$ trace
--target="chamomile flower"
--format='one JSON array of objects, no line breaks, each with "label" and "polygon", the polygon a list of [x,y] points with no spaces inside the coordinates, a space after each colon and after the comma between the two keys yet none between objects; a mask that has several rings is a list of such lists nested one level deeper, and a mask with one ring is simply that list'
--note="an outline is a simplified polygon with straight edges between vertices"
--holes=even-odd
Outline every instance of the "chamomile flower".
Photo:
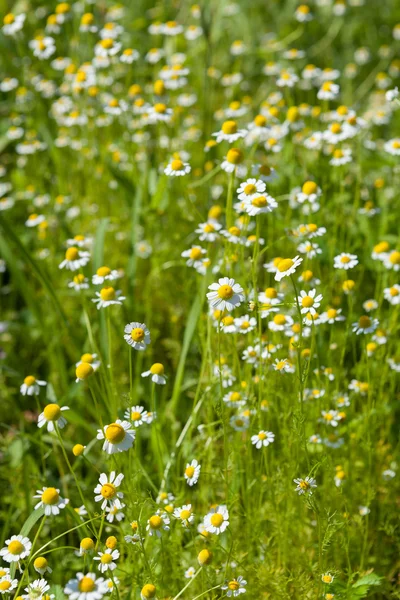
[{"label": "chamomile flower", "polygon": [[183,527],[187,528],[191,524],[194,522],[194,515],[192,511],[192,505],[188,504],[174,510],[173,516],[181,522]]},{"label": "chamomile flower", "polygon": [[98,556],[94,557],[94,561],[99,561],[98,569],[102,574],[108,570],[113,571],[117,566],[116,562],[113,561],[117,560],[120,556],[120,552],[116,549],[112,550],[113,549],[108,549],[104,552],[98,552]]},{"label": "chamomile flower", "polygon": [[143,406],[136,405],[126,410],[124,414],[124,418],[131,421],[134,427],[138,427],[146,423],[147,413]]},{"label": "chamomile flower", "polygon": [[377,328],[380,322],[376,319],[373,319],[366,315],[362,315],[358,321],[352,324],[352,331],[358,335],[361,334],[366,334],[373,333]]},{"label": "chamomile flower", "polygon": [[94,371],[96,371],[100,366],[101,362],[97,358],[98,355],[95,353],[86,353],[81,356],[81,360],[76,363],[76,367],[83,364],[83,363],[88,364],[91,366]]},{"label": "chamomile flower", "polygon": [[30,375],[26,377],[25,376],[23,384],[20,387],[20,393],[25,396],[26,395],[31,396],[35,395],[39,395],[40,391],[40,387],[46,386],[47,382],[43,380],[37,380],[34,376]]},{"label": "chamomile flower", "polygon": [[107,514],[106,518],[107,522],[112,523],[116,520],[118,521],[118,522],[124,519],[125,515],[122,511],[122,510],[125,506],[125,504],[119,501],[117,503],[116,501],[113,505],[107,506],[106,505],[105,511]]},{"label": "chamomile flower", "polygon": [[109,591],[104,578],[96,578],[95,573],[91,573],[83,574],[82,572],[78,572],[75,579],[70,579],[64,588],[64,593],[72,600],[101,600],[105,594]]},{"label": "chamomile flower", "polygon": [[132,428],[131,424],[127,421],[122,421],[118,419],[115,422],[105,426],[102,429],[98,430],[97,439],[101,440],[105,439],[102,449],[108,454],[126,451],[132,447],[135,437],[135,432]]},{"label": "chamomile flower", "polygon": [[197,483],[200,475],[201,466],[198,462],[198,461],[194,459],[191,463],[187,463],[184,473],[184,477],[188,485],[191,487]]},{"label": "chamomile flower", "polygon": [[84,290],[85,289],[89,289],[89,287],[88,278],[83,275],[84,274],[78,273],[80,274],[75,275],[72,280],[68,283],[68,287],[73,289],[76,291]]},{"label": "chamomile flower", "polygon": [[274,442],[275,436],[275,434],[271,432],[262,430],[257,434],[252,436],[251,439],[252,444],[258,449],[261,449],[262,447],[266,447],[270,444]]},{"label": "chamomile flower", "polygon": [[228,581],[220,587],[225,592],[227,597],[235,597],[241,594],[246,593],[246,588],[247,582],[242,575],[238,577]]},{"label": "chamomile flower", "polygon": [[254,197],[250,200],[245,201],[244,206],[246,213],[251,216],[255,216],[260,214],[272,212],[276,207],[277,209],[278,204],[274,198],[267,194],[258,196],[258,195]]},{"label": "chamomile flower", "polygon": [[164,173],[168,176],[181,177],[187,175],[191,170],[189,163],[185,163],[179,158],[173,158],[164,170]]},{"label": "chamomile flower", "polygon": [[37,490],[37,494],[33,497],[41,500],[35,505],[35,509],[44,508],[45,516],[58,515],[61,509],[65,508],[68,503],[69,503],[69,499],[64,499],[59,495],[60,490],[53,487],[45,487],[41,490]]},{"label": "chamomile flower", "polygon": [[220,310],[226,310],[230,311],[239,306],[244,300],[243,288],[233,279],[226,277],[218,279],[218,283],[211,284],[208,288],[211,291],[207,293],[207,298],[211,306]]},{"label": "chamomile flower", "polygon": [[169,531],[170,527],[169,528],[170,519],[166,513],[160,510],[159,510],[148,519],[146,529],[150,536],[156,536],[160,539],[162,535],[162,531]]},{"label": "chamomile flower", "polygon": [[297,487],[296,487],[295,491],[300,495],[309,494],[307,495],[312,495],[313,491],[312,490],[317,487],[316,480],[313,478],[308,476],[304,479],[300,478],[296,479],[293,480]]},{"label": "chamomile flower", "polygon": [[240,184],[239,188],[236,190],[238,195],[239,200],[250,200],[254,197],[261,195],[265,192],[266,187],[265,182],[259,179],[251,178]]},{"label": "chamomile flower", "polygon": [[394,284],[394,285],[390,287],[383,290],[385,300],[387,300],[390,304],[395,305],[396,305],[400,304],[400,285],[398,284]]},{"label": "chamomile flower", "polygon": [[131,322],[125,326],[124,331],[125,332],[124,337],[125,341],[135,350],[142,351],[146,349],[147,345],[149,345],[151,341],[150,336],[150,332],[146,325],[146,324],[138,322]]},{"label": "chamomile flower", "polygon": [[230,174],[235,172],[243,161],[244,157],[243,153],[240,149],[236,148],[231,148],[228,152],[226,156],[221,164],[221,169]]},{"label": "chamomile flower", "polygon": [[200,246],[194,245],[189,249],[182,252],[181,256],[188,259],[186,262],[186,266],[192,266],[196,267],[197,264],[201,263],[203,258],[207,251]]},{"label": "chamomile flower", "polygon": [[100,292],[96,292],[97,298],[91,300],[96,304],[98,309],[105,308],[112,305],[122,305],[122,301],[125,300],[125,297],[121,295],[123,293],[119,290],[115,290],[113,286],[106,286],[101,289]]},{"label": "chamomile flower", "polygon": [[17,33],[22,30],[26,17],[25,13],[21,13],[15,16],[13,13],[7,13],[3,19],[3,23],[2,32],[7,36],[13,36]]},{"label": "chamomile flower", "polygon": [[220,131],[216,132],[212,134],[216,138],[216,142],[219,143],[223,141],[226,141],[230,143],[233,143],[239,139],[245,137],[248,132],[244,129],[238,129],[236,121],[232,120],[228,120],[223,123]]},{"label": "chamomile flower", "polygon": [[298,256],[296,256],[292,259],[288,258],[283,258],[279,260],[276,266],[276,271],[274,279],[277,281],[281,281],[282,278],[294,274],[297,268],[301,263],[304,260]]},{"label": "chamomile flower", "polygon": [[95,285],[101,285],[107,281],[112,281],[118,279],[119,275],[118,270],[112,270],[107,266],[103,266],[98,268],[95,275],[92,278],[92,283]]},{"label": "chamomile flower", "polygon": [[112,505],[118,500],[123,499],[123,493],[117,490],[125,476],[122,474],[117,475],[115,471],[112,471],[108,477],[105,473],[101,473],[99,480],[99,484],[94,488],[95,498],[94,497],[95,502],[102,502],[101,509],[104,510],[108,504]]},{"label": "chamomile flower", "polygon": [[227,507],[224,505],[219,505],[211,509],[209,513],[205,516],[204,521],[204,525],[207,532],[219,535],[226,530],[229,525],[229,513]]},{"label": "chamomile flower", "polygon": [[23,600],[35,600],[44,598],[47,594],[46,593],[50,588],[50,586],[45,579],[38,579],[33,581],[25,588],[26,594],[22,595]]},{"label": "chamomile flower", "polygon": [[209,221],[200,224],[195,231],[199,236],[200,241],[215,242],[219,235],[219,230],[222,229],[222,225],[216,221]]},{"label": "chamomile flower", "polygon": [[14,535],[5,541],[6,546],[0,550],[0,555],[4,561],[10,563],[14,562],[18,562],[29,555],[32,547],[32,543],[30,541],[28,537],[20,535]]},{"label": "chamomile flower", "polygon": [[38,427],[42,428],[45,424],[48,432],[53,432],[56,426],[60,429],[64,428],[67,422],[65,418],[62,416],[62,412],[69,410],[68,406],[61,407],[55,403],[50,403],[44,408],[43,412],[39,414],[38,421]]},{"label": "chamomile flower", "polygon": [[347,253],[342,253],[334,257],[334,268],[348,270],[353,268],[359,263],[357,255]]},{"label": "chamomile flower", "polygon": [[154,363],[149,370],[142,373],[141,376],[144,377],[151,377],[152,382],[161,385],[166,385],[166,378],[164,375],[164,366],[160,363]]},{"label": "chamomile flower", "polygon": [[7,572],[7,574],[0,578],[0,593],[3,594],[7,594],[11,592],[16,588],[18,584],[18,580],[16,579],[12,579],[10,575]]},{"label": "chamomile flower", "polygon": [[90,259],[90,253],[86,251],[81,250],[75,246],[71,246],[66,251],[64,260],[59,264],[59,268],[74,271],[86,266]]},{"label": "chamomile flower", "polygon": [[275,360],[273,364],[273,369],[276,371],[280,372],[281,374],[288,373],[293,373],[295,370],[294,365],[289,361],[290,360],[286,358],[284,359],[275,359]]},{"label": "chamomile flower", "polygon": [[300,306],[300,310],[301,314],[311,313],[311,315],[315,315],[317,311],[316,310],[320,305],[323,298],[322,294],[315,295],[317,290],[313,289],[308,292],[301,290],[297,300]]},{"label": "chamomile flower", "polygon": [[184,574],[185,578],[190,579],[192,579],[196,573],[196,569],[193,567],[189,567],[185,572]]}]

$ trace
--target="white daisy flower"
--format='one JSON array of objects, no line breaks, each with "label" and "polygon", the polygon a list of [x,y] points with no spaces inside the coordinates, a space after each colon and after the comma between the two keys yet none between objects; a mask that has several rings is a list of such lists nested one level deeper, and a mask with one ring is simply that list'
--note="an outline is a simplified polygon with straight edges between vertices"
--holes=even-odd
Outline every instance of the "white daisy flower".
[{"label": "white daisy flower", "polygon": [[217,308],[221,310],[226,310],[230,311],[239,306],[244,299],[243,289],[239,284],[235,283],[235,280],[227,277],[223,277],[218,280],[218,283],[211,284],[208,288],[211,291],[207,293],[207,298],[210,304],[213,308]]},{"label": "white daisy flower", "polygon": [[215,221],[209,221],[200,224],[195,231],[199,236],[200,241],[214,242],[218,238],[219,234],[219,230],[223,227],[221,224]]},{"label": "white daisy flower", "polygon": [[4,16],[3,20],[3,24],[2,31],[6,36],[13,36],[22,29],[25,21],[26,15],[22,13],[18,15],[14,15],[13,13],[9,13]]},{"label": "white daisy flower", "polygon": [[164,375],[164,366],[160,363],[154,363],[149,370],[142,373],[141,374],[142,377],[147,377],[151,376],[152,382],[161,385],[166,385],[166,378]]},{"label": "white daisy flower", "polygon": [[96,292],[97,298],[91,300],[96,304],[98,309],[105,308],[112,305],[122,305],[122,301],[125,300],[125,297],[121,295],[123,293],[119,290],[115,290],[113,286],[106,286],[101,289],[100,292]]},{"label": "white daisy flower", "polygon": [[113,571],[117,566],[115,561],[120,557],[120,553],[117,549],[111,550],[113,549],[107,549],[104,553],[99,551],[98,556],[94,557],[94,561],[99,561],[98,570],[103,573],[108,570]]},{"label": "white daisy flower", "polygon": [[6,546],[0,550],[0,555],[4,561],[10,563],[14,562],[18,562],[29,555],[32,547],[32,543],[30,542],[29,538],[21,535],[12,535],[11,538],[5,541]]},{"label": "white daisy flower", "polygon": [[0,593],[3,594],[7,594],[9,593],[16,588],[18,584],[18,580],[16,579],[12,579],[10,575],[8,573],[1,577],[0,582]]},{"label": "white daisy flower", "polygon": [[297,297],[297,301],[300,306],[300,310],[301,314],[306,314],[311,313],[311,315],[315,315],[317,311],[315,309],[319,307],[323,298],[322,294],[316,295],[316,291],[317,290],[313,289],[308,292],[301,290],[300,295]]},{"label": "white daisy flower", "polygon": [[125,326],[124,331],[125,332],[124,339],[130,346],[136,350],[141,351],[145,350],[147,346],[151,343],[150,335],[150,331],[144,323],[136,322],[131,322]]},{"label": "white daisy flower", "polygon": [[293,480],[297,487],[296,487],[295,491],[300,495],[307,494],[312,495],[312,488],[316,488],[317,486],[315,478],[309,477],[308,476],[304,479],[300,478],[296,479]]},{"label": "white daisy flower", "polygon": [[189,486],[192,486],[196,484],[199,478],[200,474],[201,466],[195,458],[192,462],[187,464],[184,473],[184,477],[186,481]]},{"label": "white daisy flower", "polygon": [[235,578],[227,582],[221,586],[221,589],[225,591],[227,597],[235,597],[241,594],[246,593],[246,588],[247,582],[241,575],[237,579]]},{"label": "white daisy flower", "polygon": [[107,514],[106,519],[109,523],[113,523],[115,519],[119,522],[124,519],[125,515],[122,511],[122,510],[125,506],[125,504],[119,501],[114,503],[114,504],[110,506],[106,506],[105,511]]},{"label": "white daisy flower", "polygon": [[347,253],[342,253],[334,257],[334,268],[338,269],[342,269],[346,270],[354,268],[358,263],[358,258],[356,255]]},{"label": "white daisy flower", "polygon": [[274,433],[262,430],[257,434],[252,436],[251,439],[252,444],[256,446],[257,449],[261,449],[262,447],[266,447],[270,444],[274,442],[275,437]]},{"label": "white daisy flower", "polygon": [[20,387],[20,393],[25,396],[26,395],[30,396],[35,395],[39,395],[40,391],[40,387],[46,386],[47,382],[43,380],[39,380],[30,375],[25,378],[23,383]]},{"label": "white daisy flower", "polygon": [[40,428],[47,424],[47,431],[52,433],[55,429],[55,424],[60,429],[64,428],[67,422],[61,413],[69,409],[69,407],[67,406],[60,407],[57,403],[50,403],[44,408],[43,412],[39,414],[38,421],[38,427]]},{"label": "white daisy flower", "polygon": [[119,278],[119,274],[117,270],[111,270],[108,266],[103,266],[96,270],[96,274],[92,278],[92,283],[95,285],[100,285],[107,281],[111,281],[115,280]]},{"label": "white daisy flower", "polygon": [[366,334],[373,333],[379,325],[379,321],[376,319],[371,319],[368,315],[364,315],[359,318],[358,322],[352,323],[352,331],[358,335],[361,334]]},{"label": "white daisy flower", "polygon": [[294,365],[289,361],[290,360],[286,358],[284,359],[275,359],[273,366],[274,370],[280,372],[281,374],[288,373],[294,373],[295,371]]},{"label": "white daisy flower", "polygon": [[95,574],[90,572],[85,575],[80,572],[78,572],[75,579],[70,579],[64,588],[64,593],[72,600],[101,600],[104,595],[109,591],[103,577],[97,579]]},{"label": "white daisy flower", "polygon": [[134,427],[138,427],[146,423],[147,413],[143,406],[136,405],[126,410],[124,414],[124,418],[131,421]]},{"label": "white daisy flower", "polygon": [[219,143],[225,141],[232,143],[236,141],[241,138],[245,137],[247,133],[246,129],[239,130],[236,121],[232,120],[228,120],[223,123],[220,131],[213,133],[212,136],[216,138],[216,142]]},{"label": "white daisy flower", "polygon": [[255,216],[260,214],[272,212],[278,205],[275,199],[268,194],[253,197],[251,200],[245,201],[244,208],[245,208],[245,212],[251,216]]},{"label": "white daisy flower", "polygon": [[264,182],[260,179],[250,178],[240,184],[239,188],[236,190],[238,195],[239,200],[249,200],[256,196],[261,195],[265,192],[266,186]]},{"label": "white daisy flower", "polygon": [[[26,594],[22,595],[23,600],[34,600],[41,599],[46,596],[46,592],[50,589],[50,586],[45,579],[36,579],[25,588]],[[49,595],[52,596],[54,597],[54,595]]]},{"label": "white daisy flower", "polygon": [[276,268],[275,280],[280,281],[284,277],[294,274],[297,268],[301,263],[304,260],[298,256],[295,256],[294,259],[286,258],[287,259],[282,259],[277,263]]},{"label": "white daisy flower", "polygon": [[84,290],[85,289],[89,289],[89,285],[88,281],[90,280],[81,273],[74,276],[72,281],[68,282],[68,287],[73,289],[76,291]]},{"label": "white daisy flower", "polygon": [[77,246],[73,246],[68,248],[65,254],[65,259],[60,263],[59,268],[61,269],[65,268],[68,270],[74,271],[83,267],[89,262],[90,258],[90,252],[80,250]]},{"label": "white daisy flower", "polygon": [[191,172],[191,168],[189,164],[184,162],[178,158],[173,158],[164,170],[164,173],[168,176],[172,176],[179,177],[184,176]]},{"label": "white daisy flower", "polygon": [[211,509],[209,513],[205,516],[204,520],[204,524],[206,531],[219,535],[225,531],[229,525],[229,513],[225,505],[220,505],[216,507]]},{"label": "white daisy flower", "polygon": [[175,509],[173,513],[173,516],[179,520],[182,524],[183,527],[187,527],[192,523],[194,522],[194,515],[192,511],[192,506],[193,505],[189,504],[188,505],[184,505],[181,507]]},{"label": "white daisy flower", "polygon": [[168,515],[160,510],[159,510],[148,519],[146,529],[150,536],[156,536],[161,539],[162,534],[162,530],[169,531],[170,527],[169,528],[170,520]]},{"label": "white daisy flower", "polygon": [[399,284],[395,284],[391,287],[383,289],[384,297],[389,303],[393,305],[397,305],[400,304],[400,286]]},{"label": "white daisy flower", "polygon": [[36,498],[41,500],[35,505],[35,510],[43,507],[46,516],[57,515],[59,514],[61,509],[65,508],[69,502],[69,499],[64,499],[59,495],[60,490],[53,487],[45,487],[41,490],[37,490],[37,494],[32,497]]},{"label": "white daisy flower", "polygon": [[105,439],[102,449],[108,454],[112,454],[118,452],[128,451],[132,446],[135,438],[135,432],[129,422],[117,419],[114,423],[104,426],[103,429],[98,430],[97,439],[101,440]]},{"label": "white daisy flower", "polygon": [[96,495],[94,499],[97,502],[102,502],[101,509],[104,510],[108,504],[113,505],[118,500],[123,498],[123,493],[117,490],[125,476],[122,474],[116,475],[116,471],[112,471],[108,477],[105,473],[101,473],[99,479],[99,484],[95,487],[94,492]]},{"label": "white daisy flower", "polygon": [[192,245],[191,249],[186,250],[181,253],[181,256],[188,259],[186,262],[186,266],[195,266],[202,263],[201,262],[203,258],[207,251],[201,247],[202,246]]}]

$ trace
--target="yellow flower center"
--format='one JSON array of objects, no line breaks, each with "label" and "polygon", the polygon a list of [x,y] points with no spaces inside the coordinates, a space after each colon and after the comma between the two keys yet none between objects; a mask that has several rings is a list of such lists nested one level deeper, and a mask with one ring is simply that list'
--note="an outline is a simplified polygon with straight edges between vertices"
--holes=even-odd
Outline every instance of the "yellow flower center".
[{"label": "yellow flower center", "polygon": [[167,108],[165,104],[161,103],[156,103],[154,107],[155,112],[162,114],[166,112]]},{"label": "yellow flower center", "polygon": [[87,550],[92,550],[94,547],[94,543],[92,539],[90,538],[83,538],[80,543],[80,547],[84,550],[89,551]]},{"label": "yellow flower center", "polygon": [[337,314],[337,310],[332,308],[327,310],[327,315],[329,319],[335,318]]},{"label": "yellow flower center", "polygon": [[366,329],[371,326],[371,320],[368,316],[364,315],[365,316],[361,316],[359,320],[359,327],[363,329]]},{"label": "yellow flower center", "polygon": [[389,259],[392,264],[400,264],[400,252],[398,251],[393,251],[390,255]]},{"label": "yellow flower center", "polygon": [[307,195],[310,195],[316,193],[318,188],[316,183],[311,181],[308,181],[304,183],[302,187],[302,192]]},{"label": "yellow flower center", "polygon": [[75,276],[74,276],[73,280],[75,284],[80,284],[84,282],[85,278],[83,274],[79,274]]},{"label": "yellow flower center", "polygon": [[93,591],[95,587],[95,582],[89,577],[83,577],[79,582],[78,586],[80,592],[87,593]]},{"label": "yellow flower center", "polygon": [[211,517],[211,524],[215,527],[220,527],[222,524],[224,520],[224,519],[222,515],[218,513],[214,513]]},{"label": "yellow flower center", "polygon": [[231,298],[234,294],[233,288],[231,286],[227,285],[222,285],[218,290],[218,296],[222,299],[227,300]]},{"label": "yellow flower center", "polygon": [[186,509],[180,512],[180,518],[183,520],[188,520],[191,515],[191,511]]},{"label": "yellow flower center", "polygon": [[97,268],[96,274],[101,277],[103,277],[107,276],[111,273],[111,269],[110,268],[106,266],[103,266],[98,269]]},{"label": "yellow flower center", "polygon": [[52,505],[58,503],[60,497],[58,491],[53,487],[48,487],[43,493],[41,497],[42,502],[45,504]]},{"label": "yellow flower center", "polygon": [[306,296],[302,298],[302,306],[306,308],[312,307],[314,303],[314,299],[313,298],[309,296]]},{"label": "yellow flower center", "polygon": [[175,171],[181,170],[182,169],[184,165],[182,161],[179,159],[173,159],[171,163],[171,169]]},{"label": "yellow flower center", "polygon": [[83,380],[89,377],[94,371],[93,367],[92,366],[89,362],[84,361],[76,367],[76,372],[75,370],[76,376],[77,378]]},{"label": "yellow flower center", "polygon": [[8,551],[13,555],[17,555],[22,553],[24,549],[24,548],[23,544],[19,541],[17,540],[13,540],[8,546]]},{"label": "yellow flower center", "polygon": [[149,599],[153,598],[154,597],[156,593],[156,589],[154,585],[152,584],[147,584],[142,588],[141,593],[141,594],[144,598]]},{"label": "yellow flower center", "polygon": [[105,49],[110,49],[112,48],[114,43],[112,39],[110,38],[105,38],[100,42],[101,46]]},{"label": "yellow flower center", "polygon": [[273,321],[276,325],[284,325],[286,322],[286,316],[282,314],[278,314],[274,316]]},{"label": "yellow flower center", "polygon": [[286,258],[288,259],[283,259],[279,261],[278,266],[277,264],[278,271],[282,272],[286,272],[287,271],[294,265],[294,261],[292,259]]},{"label": "yellow flower center", "polygon": [[340,260],[342,262],[340,263],[346,264],[350,262],[350,258],[346,255],[344,256],[342,256]]},{"label": "yellow flower center", "polygon": [[135,421],[140,420],[141,416],[141,413],[137,411],[132,411],[131,414],[131,420]]},{"label": "yellow flower center", "polygon": [[239,589],[240,585],[236,580],[233,580],[228,583],[228,588],[231,590],[235,591]]},{"label": "yellow flower center", "polygon": [[35,377],[31,376],[27,376],[24,380],[25,385],[27,385],[29,387],[33,385],[36,381]]},{"label": "yellow flower center", "polygon": [[223,133],[228,134],[233,134],[237,132],[237,123],[233,120],[228,120],[223,123],[222,128]]},{"label": "yellow flower center", "polygon": [[113,484],[108,482],[102,486],[100,493],[103,498],[108,499],[112,498],[116,495],[117,489]]},{"label": "yellow flower center", "polygon": [[102,555],[100,561],[103,564],[108,564],[112,562],[112,558],[111,554],[107,553],[106,553]]},{"label": "yellow flower center", "polygon": [[390,295],[393,297],[397,296],[398,294],[399,296],[399,290],[397,288],[393,287],[391,288],[390,289]]},{"label": "yellow flower center", "polygon": [[115,289],[111,286],[107,286],[107,287],[102,288],[100,292],[100,296],[103,301],[110,301],[115,299],[116,295]]},{"label": "yellow flower center", "polygon": [[259,168],[259,172],[261,175],[268,176],[271,174],[271,169],[269,166],[265,165],[261,165]]},{"label": "yellow flower center", "polygon": [[48,421],[53,421],[58,420],[61,414],[61,411],[60,406],[54,403],[51,403],[46,406],[43,411],[45,419]]},{"label": "yellow flower center", "polygon": [[164,366],[160,363],[155,363],[151,366],[150,370],[152,374],[161,375],[165,374],[164,373]]},{"label": "yellow flower center", "polygon": [[253,199],[252,201],[252,205],[256,207],[261,208],[267,206],[268,202],[266,197],[264,196],[260,196],[258,197]]},{"label": "yellow flower center", "polygon": [[199,248],[192,248],[190,252],[190,259],[194,260],[198,260],[201,258],[202,254],[202,250]]},{"label": "yellow flower center", "polygon": [[299,485],[299,487],[303,490],[307,490],[309,486],[309,483],[307,481],[303,480],[302,480]]},{"label": "yellow flower center", "polygon": [[257,115],[254,120],[254,124],[258,127],[263,127],[266,125],[267,121],[266,117],[262,115]]},{"label": "yellow flower center", "polygon": [[157,530],[160,529],[163,523],[163,522],[162,518],[158,515],[153,515],[149,520],[150,527]]},{"label": "yellow flower center", "polygon": [[5,16],[3,20],[4,24],[4,25],[8,25],[12,24],[15,20],[15,16],[11,13],[10,13],[6,15]]},{"label": "yellow flower center", "polygon": [[145,331],[141,328],[133,328],[131,332],[131,337],[135,342],[139,342],[143,340],[145,336]]},{"label": "yellow flower center", "polygon": [[192,478],[195,472],[195,468],[192,466],[190,466],[185,469],[185,474],[188,478]]},{"label": "yellow flower center", "polygon": [[68,261],[73,261],[77,260],[79,256],[79,252],[78,248],[74,247],[69,247],[71,248],[68,248],[65,254],[65,259]]},{"label": "yellow flower center", "polygon": [[123,441],[125,437],[126,433],[124,429],[120,424],[116,423],[111,423],[107,428],[105,434],[106,439],[113,444],[117,444]]},{"label": "yellow flower center", "polygon": [[338,123],[333,123],[330,127],[330,129],[333,134],[337,134],[341,132],[341,125]]},{"label": "yellow flower center", "polygon": [[227,161],[232,164],[240,164],[243,160],[244,156],[241,150],[237,148],[233,148],[228,151],[227,156]]},{"label": "yellow flower center", "polygon": [[260,432],[258,435],[259,440],[265,440],[267,437],[265,433],[264,432]]}]

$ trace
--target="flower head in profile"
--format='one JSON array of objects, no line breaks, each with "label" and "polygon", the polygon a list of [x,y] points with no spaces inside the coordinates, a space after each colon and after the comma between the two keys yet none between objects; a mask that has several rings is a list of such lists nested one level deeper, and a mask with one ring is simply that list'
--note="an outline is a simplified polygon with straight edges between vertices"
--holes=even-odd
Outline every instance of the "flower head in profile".
[{"label": "flower head in profile", "polygon": [[23,384],[20,387],[20,391],[22,395],[26,395],[30,396],[35,395],[39,395],[40,391],[40,387],[46,386],[47,382],[43,380],[37,380],[33,375],[28,375],[24,380]]},{"label": "flower head in profile", "polygon": [[292,259],[288,258],[282,258],[277,262],[276,267],[275,280],[278,281],[287,276],[290,276],[295,273],[296,270],[303,260],[303,259],[297,256]]},{"label": "flower head in profile", "polygon": [[190,173],[191,169],[189,163],[184,162],[179,158],[173,158],[164,170],[164,173],[168,176],[180,177],[184,176],[189,173]]},{"label": "flower head in profile", "polygon": [[102,448],[107,454],[111,454],[128,450],[132,447],[135,437],[135,432],[131,424],[127,421],[122,421],[118,419],[115,422],[104,426],[102,429],[98,430],[97,439],[101,440],[105,440]]},{"label": "flower head in profile", "polygon": [[59,269],[66,269],[72,271],[78,270],[83,267],[89,262],[90,258],[90,253],[79,248],[75,246],[70,246],[66,251],[64,260],[59,264]]},{"label": "flower head in profile", "polygon": [[218,283],[211,284],[208,289],[212,291],[207,293],[207,298],[210,304],[213,308],[217,308],[222,311],[225,310],[231,311],[242,303],[244,299],[243,288],[233,279],[226,277],[218,279]]},{"label": "flower head in profile", "polygon": [[142,373],[141,376],[144,377],[151,377],[152,382],[161,385],[166,385],[166,378],[164,375],[164,368],[163,364],[159,363],[154,363],[149,370]]},{"label": "flower head in profile", "polygon": [[196,484],[199,478],[200,474],[201,466],[195,458],[192,462],[187,464],[184,473],[184,477],[186,481],[189,486],[192,486]]},{"label": "flower head in profile", "polygon": [[170,527],[169,528],[170,519],[166,513],[160,510],[159,510],[148,519],[146,529],[150,536],[155,536],[161,538],[163,529],[165,531],[169,531]]},{"label": "flower head in profile", "polygon": [[125,332],[124,337],[125,341],[133,348],[138,351],[142,351],[146,349],[147,345],[149,345],[151,341],[150,336],[150,332],[146,325],[146,324],[138,322],[131,322],[125,326],[124,331]]},{"label": "flower head in profile", "polygon": [[106,286],[101,289],[100,292],[96,292],[97,298],[91,300],[96,304],[98,309],[105,308],[112,305],[122,305],[122,301],[126,299],[125,298],[120,290],[115,290],[115,288],[111,286]]},{"label": "flower head in profile", "polygon": [[246,593],[246,588],[247,582],[242,575],[238,577],[228,581],[220,587],[225,591],[227,597],[235,597],[241,594]]},{"label": "flower head in profile", "polygon": [[60,407],[57,403],[52,403],[45,406],[43,411],[38,418],[38,427],[40,428],[46,425],[47,427],[47,431],[54,432],[56,424],[59,429],[64,428],[67,422],[65,418],[62,416],[62,412],[69,410],[69,406]]},{"label": "flower head in profile", "polygon": [[69,502],[69,499],[63,499],[60,495],[60,490],[56,488],[52,487],[45,487],[41,490],[37,490],[37,494],[33,497],[40,500],[35,506],[35,509],[44,508],[44,512],[46,516],[57,515],[59,514],[61,509],[65,508]]}]

